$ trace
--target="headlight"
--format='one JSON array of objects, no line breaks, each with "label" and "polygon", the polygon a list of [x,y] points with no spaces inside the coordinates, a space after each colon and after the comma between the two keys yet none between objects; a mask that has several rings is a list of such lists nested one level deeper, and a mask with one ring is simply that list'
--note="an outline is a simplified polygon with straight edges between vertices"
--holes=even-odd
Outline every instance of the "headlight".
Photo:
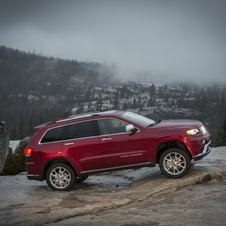
[{"label": "headlight", "polygon": [[199,134],[199,130],[197,129],[192,129],[185,132],[189,135],[194,135]]}]

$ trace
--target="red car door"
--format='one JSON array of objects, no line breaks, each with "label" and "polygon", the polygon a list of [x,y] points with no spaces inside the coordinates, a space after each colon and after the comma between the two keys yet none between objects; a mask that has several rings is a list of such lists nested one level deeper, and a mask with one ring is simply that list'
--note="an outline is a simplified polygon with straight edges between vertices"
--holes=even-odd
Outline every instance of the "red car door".
[{"label": "red car door", "polygon": [[99,127],[101,135],[99,136],[99,140],[101,147],[104,163],[105,168],[118,167],[118,166],[138,164],[143,163],[147,161],[147,156],[144,139],[142,134],[139,130],[133,133],[129,132],[126,132],[126,126],[128,123],[117,119],[110,118],[106,119],[100,119],[96,121]]},{"label": "red car door", "polygon": [[104,167],[103,158],[101,151],[99,140],[94,131],[95,131],[92,119],[91,121],[82,122],[69,125],[68,130],[68,135],[67,140],[62,142],[62,155],[66,157],[73,165],[78,172],[85,171],[101,169]]}]

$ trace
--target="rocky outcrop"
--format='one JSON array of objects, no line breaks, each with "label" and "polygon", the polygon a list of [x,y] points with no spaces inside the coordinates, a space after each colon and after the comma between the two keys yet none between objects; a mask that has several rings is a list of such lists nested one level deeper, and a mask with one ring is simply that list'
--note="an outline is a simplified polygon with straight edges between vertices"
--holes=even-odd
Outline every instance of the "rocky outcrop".
[{"label": "rocky outcrop", "polygon": [[25,147],[27,145],[31,138],[30,137],[27,137],[23,138],[19,143],[20,148],[21,147]]},{"label": "rocky outcrop", "polygon": [[0,173],[1,173],[4,167],[5,162],[9,151],[9,145],[10,135],[7,127],[5,123],[6,122],[0,122]]}]

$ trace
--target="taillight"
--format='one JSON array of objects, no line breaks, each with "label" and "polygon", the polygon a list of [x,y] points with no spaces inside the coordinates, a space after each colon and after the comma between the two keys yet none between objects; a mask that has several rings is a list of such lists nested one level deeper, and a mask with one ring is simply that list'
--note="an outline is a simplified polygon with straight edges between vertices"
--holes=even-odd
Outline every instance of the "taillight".
[{"label": "taillight", "polygon": [[24,153],[26,156],[30,156],[33,150],[34,149],[27,148],[29,149],[24,149]]}]

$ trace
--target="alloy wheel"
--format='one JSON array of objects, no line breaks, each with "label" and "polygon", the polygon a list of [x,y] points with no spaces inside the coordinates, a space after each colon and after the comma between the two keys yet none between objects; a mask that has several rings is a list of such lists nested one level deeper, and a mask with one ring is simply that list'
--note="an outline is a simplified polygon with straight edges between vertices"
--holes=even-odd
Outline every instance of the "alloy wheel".
[{"label": "alloy wheel", "polygon": [[165,156],[163,160],[163,166],[167,173],[171,174],[172,175],[176,175],[180,174],[185,170],[186,166],[186,161],[185,157],[181,154],[177,152],[171,152]]},{"label": "alloy wheel", "polygon": [[65,168],[60,166],[58,167],[53,168],[49,175],[49,180],[53,187],[57,188],[58,189],[63,189],[67,187],[70,184],[71,180],[71,176],[70,171]]}]

